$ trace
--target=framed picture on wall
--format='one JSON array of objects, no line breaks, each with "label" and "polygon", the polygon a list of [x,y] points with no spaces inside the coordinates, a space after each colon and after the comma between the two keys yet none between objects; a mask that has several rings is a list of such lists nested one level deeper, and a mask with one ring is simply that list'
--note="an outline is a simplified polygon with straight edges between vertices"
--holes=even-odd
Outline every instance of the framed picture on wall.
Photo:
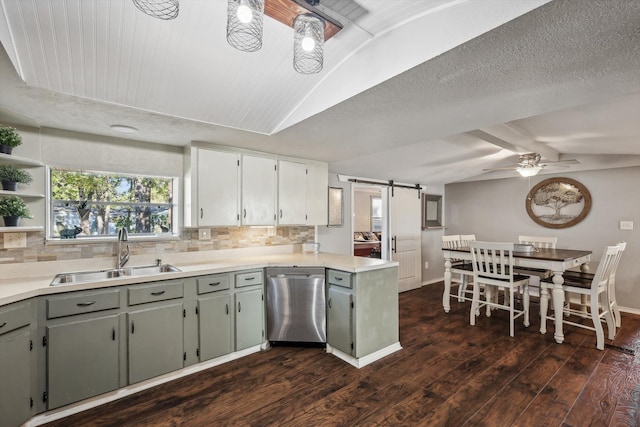
[{"label": "framed picture on wall", "polygon": [[328,226],[343,226],[343,189],[338,187],[329,187],[328,194]]},{"label": "framed picture on wall", "polygon": [[532,220],[545,227],[556,229],[570,227],[579,223],[586,217],[590,210],[592,202],[590,193],[586,187],[579,182],[569,178],[557,177],[544,180],[536,185],[529,191],[526,201],[526,210]]},{"label": "framed picture on wall", "polygon": [[422,194],[422,229],[437,228],[442,228],[442,195],[436,195]]}]

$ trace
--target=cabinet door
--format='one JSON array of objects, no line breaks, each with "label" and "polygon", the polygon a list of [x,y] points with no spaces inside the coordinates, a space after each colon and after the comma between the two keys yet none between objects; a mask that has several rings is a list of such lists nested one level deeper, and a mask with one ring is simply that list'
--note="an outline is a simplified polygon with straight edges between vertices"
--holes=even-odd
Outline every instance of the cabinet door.
[{"label": "cabinet door", "polygon": [[330,286],[329,288],[327,306],[327,341],[330,345],[347,354],[354,355],[354,346],[352,322],[353,322],[352,308],[353,296],[351,292],[345,288]]},{"label": "cabinet door", "polygon": [[183,344],[183,311],[182,304],[172,304],[159,307],[135,311],[128,313],[128,358],[129,367],[128,378],[130,384],[134,383],[182,368],[184,355]]},{"label": "cabinet door", "polygon": [[119,344],[118,315],[67,323],[47,327],[47,371],[48,393],[48,408],[51,409],[110,391],[118,388],[119,368]]},{"label": "cabinet door", "polygon": [[270,158],[242,155],[242,225],[275,225],[276,173],[275,160]]},{"label": "cabinet door", "polygon": [[197,198],[198,210],[198,226],[235,226],[239,224],[239,157],[238,153],[223,152],[201,149],[198,153],[198,184]]},{"label": "cabinet door", "polygon": [[231,316],[232,312],[230,294],[221,294],[210,297],[198,299],[199,336],[200,362],[224,355],[232,352]]},{"label": "cabinet door", "polygon": [[320,164],[310,163],[306,165],[307,169],[306,192],[306,205],[307,225],[328,225],[328,165],[325,163]]},{"label": "cabinet door", "polygon": [[263,292],[261,288],[248,291],[235,293],[236,344],[235,349],[237,351],[253,346],[261,344],[264,338],[264,309]]},{"label": "cabinet door", "polygon": [[24,328],[1,336],[0,338],[0,425],[15,426],[20,425],[30,417],[31,411],[30,401],[31,397],[30,388],[31,377],[30,356],[30,337],[29,328]]},{"label": "cabinet door", "polygon": [[283,225],[306,225],[306,168],[305,164],[280,160],[278,163],[278,224]]}]

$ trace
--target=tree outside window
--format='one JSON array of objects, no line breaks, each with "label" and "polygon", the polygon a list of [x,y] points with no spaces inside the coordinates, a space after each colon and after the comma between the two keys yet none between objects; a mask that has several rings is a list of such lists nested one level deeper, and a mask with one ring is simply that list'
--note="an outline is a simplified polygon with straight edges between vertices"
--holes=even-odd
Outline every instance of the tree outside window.
[{"label": "tree outside window", "polygon": [[174,178],[157,177],[55,169],[51,169],[51,224],[49,236],[55,238],[63,238],[76,235],[80,238],[90,236],[94,237],[116,235],[119,228],[124,227],[132,235],[154,235],[173,232],[175,210],[173,202]]}]

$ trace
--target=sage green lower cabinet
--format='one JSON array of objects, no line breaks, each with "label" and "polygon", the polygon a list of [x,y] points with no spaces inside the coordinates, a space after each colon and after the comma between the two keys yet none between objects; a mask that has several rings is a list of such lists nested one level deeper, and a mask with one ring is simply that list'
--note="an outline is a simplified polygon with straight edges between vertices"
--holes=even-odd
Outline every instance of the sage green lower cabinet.
[{"label": "sage green lower cabinet", "polygon": [[339,350],[349,355],[353,356],[355,347],[353,333],[353,297],[352,292],[348,289],[330,285],[328,290],[327,309],[327,343]]},{"label": "sage green lower cabinet", "polygon": [[47,327],[47,364],[48,408],[51,409],[117,389],[119,385],[119,315],[112,315],[96,318],[69,322]]},{"label": "sage green lower cabinet", "polygon": [[331,269],[327,269],[327,281],[329,286],[327,304],[327,344],[356,359],[360,359],[380,351],[394,351],[401,348],[399,342],[398,283],[398,267],[390,267],[381,269],[350,273]]},{"label": "sage green lower cabinet", "polygon": [[[0,335],[0,426],[15,427],[21,424],[31,417],[31,361],[30,357],[31,339],[29,327],[23,327],[17,330]],[[0,325],[5,322],[0,321]]]},{"label": "sage green lower cabinet", "polygon": [[139,382],[160,375],[183,368],[184,353],[183,330],[183,309],[182,302],[178,302],[129,312],[127,316],[128,338],[128,384]]},{"label": "sage green lower cabinet", "polygon": [[236,351],[262,344],[264,340],[264,306],[263,289],[262,287],[244,291],[237,291],[234,296],[235,300],[234,308],[235,310],[235,336],[236,340],[235,347]]},{"label": "sage green lower cabinet", "polygon": [[233,314],[232,312],[231,295],[227,293],[222,293],[207,297],[199,298],[198,302],[199,342],[199,347],[200,361],[212,359],[233,352],[232,327],[231,319]]}]

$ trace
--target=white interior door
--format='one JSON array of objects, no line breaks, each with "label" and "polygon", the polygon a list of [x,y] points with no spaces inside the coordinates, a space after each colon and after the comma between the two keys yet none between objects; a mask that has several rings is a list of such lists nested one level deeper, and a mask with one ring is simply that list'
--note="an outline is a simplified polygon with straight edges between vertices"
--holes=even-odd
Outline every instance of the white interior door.
[{"label": "white interior door", "polygon": [[420,199],[417,190],[413,189],[393,188],[393,194],[389,193],[389,230],[391,259],[399,263],[398,273],[399,277],[399,292],[418,288],[422,285],[421,268],[421,223],[420,219],[421,211]]}]

